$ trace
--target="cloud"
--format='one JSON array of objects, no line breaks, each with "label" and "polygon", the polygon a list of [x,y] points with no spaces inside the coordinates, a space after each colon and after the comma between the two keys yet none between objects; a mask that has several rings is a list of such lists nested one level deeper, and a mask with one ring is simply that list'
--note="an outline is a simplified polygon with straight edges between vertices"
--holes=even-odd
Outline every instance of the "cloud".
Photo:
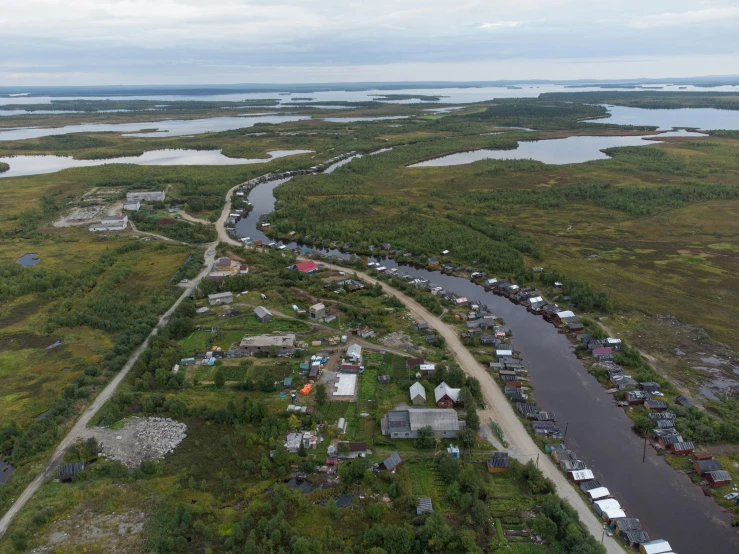
[{"label": "cloud", "polygon": [[[270,72],[281,75],[285,72],[310,77],[310,68],[332,68],[337,76],[365,74],[360,68],[372,67],[371,75],[382,75],[382,69],[410,64],[425,68],[453,64],[463,67],[496,62],[498,73],[521,60],[541,60],[542,65],[525,65],[531,70],[562,60],[651,58],[668,54],[705,60],[680,70],[697,73],[717,55],[739,54],[737,0],[620,0],[617,4],[584,0],[372,0],[118,0],[18,0],[0,14],[3,59],[0,63],[13,77],[0,75],[0,83],[23,80],[26,71],[28,82],[73,83],[74,79],[110,78],[119,83],[166,80],[173,82],[246,82],[269,78]],[[691,27],[675,41],[674,27]],[[728,64],[723,73],[732,73],[739,64]],[[625,65],[613,63],[610,69],[624,72]],[[469,79],[477,79],[476,72],[470,70]]]},{"label": "cloud", "polygon": [[507,28],[516,27],[521,23],[516,21],[498,21],[500,22],[484,23],[477,27],[481,29],[500,28],[509,27]]},{"label": "cloud", "polygon": [[648,28],[669,27],[715,23],[736,25],[739,18],[739,7],[728,7],[714,8],[682,12],[671,12],[641,17],[630,22],[628,26],[641,29]]}]

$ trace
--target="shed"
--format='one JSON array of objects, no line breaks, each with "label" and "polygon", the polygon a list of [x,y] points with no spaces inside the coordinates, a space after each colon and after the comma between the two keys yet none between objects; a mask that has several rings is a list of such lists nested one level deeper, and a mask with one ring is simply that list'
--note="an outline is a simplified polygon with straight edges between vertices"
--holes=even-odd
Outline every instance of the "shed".
[{"label": "shed", "polygon": [[645,407],[650,411],[657,412],[663,412],[667,409],[667,405],[665,401],[659,400],[649,399],[644,402]]},{"label": "shed", "polygon": [[507,452],[495,452],[492,458],[487,458],[487,469],[489,473],[499,473],[508,472],[510,469],[510,460]]},{"label": "shed", "polygon": [[433,511],[431,499],[427,497],[419,497],[417,504],[417,515],[420,515],[424,513],[429,513]]},{"label": "shed", "polygon": [[617,519],[614,523],[616,527],[617,532],[622,533],[630,531],[642,530],[642,526],[638,518],[632,518],[626,517]]},{"label": "shed", "polygon": [[410,388],[410,398],[413,405],[426,405],[426,392],[424,386],[419,382],[415,382]]},{"label": "shed", "polygon": [[588,480],[590,481],[586,481],[579,484],[581,490],[585,493],[590,490],[601,487],[601,484],[596,480]]},{"label": "shed", "polygon": [[649,536],[647,532],[641,529],[635,530],[621,532],[620,535],[622,539],[628,545],[633,548],[636,548],[638,545],[649,541]]},{"label": "shed", "polygon": [[381,384],[389,384],[391,381],[391,376],[389,375],[382,375],[378,376],[378,382]]},{"label": "shed", "polygon": [[662,554],[671,553],[672,549],[668,541],[660,539],[646,542],[640,544],[639,549],[640,554]]},{"label": "shed", "polygon": [[381,461],[380,467],[389,471],[393,471],[396,468],[402,463],[402,459],[397,451],[395,451],[382,462]]},{"label": "shed", "polygon": [[612,511],[621,508],[620,504],[616,499],[610,498],[599,500],[593,501],[593,507],[596,513],[600,515],[605,511],[609,510]]},{"label": "shed", "polygon": [[716,488],[730,484],[732,480],[730,475],[728,471],[722,470],[707,472],[704,477],[709,484]]},{"label": "shed", "polygon": [[318,321],[326,317],[326,306],[322,303],[317,303],[309,308],[309,315],[310,319]]},{"label": "shed", "polygon": [[701,475],[720,470],[724,469],[721,464],[718,460],[714,459],[709,459],[707,460],[697,460],[693,461],[693,467],[697,473]]},{"label": "shed", "polygon": [[580,470],[574,471],[568,473],[569,476],[574,482],[579,483],[584,481],[588,481],[594,479],[594,473],[589,469]]},{"label": "shed", "polygon": [[283,387],[285,388],[289,388],[292,386],[293,378],[291,377],[285,377],[283,381]]},{"label": "shed", "polygon": [[269,322],[273,320],[273,314],[269,310],[262,306],[259,306],[253,310],[258,320],[262,323]]},{"label": "shed", "polygon": [[610,496],[609,490],[605,487],[597,487],[587,491],[586,494],[591,501],[594,501],[606,499]]},{"label": "shed", "polygon": [[675,455],[688,455],[692,453],[694,449],[694,444],[690,441],[683,442],[679,442],[671,445],[669,448]]},{"label": "shed", "polygon": [[85,466],[85,462],[74,462],[76,463],[64,464],[60,464],[57,471],[58,479],[63,482],[72,480],[74,476],[84,470]]},{"label": "shed", "polygon": [[208,301],[211,306],[216,305],[228,304],[233,302],[233,296],[232,292],[229,291],[213,294],[208,295]]}]

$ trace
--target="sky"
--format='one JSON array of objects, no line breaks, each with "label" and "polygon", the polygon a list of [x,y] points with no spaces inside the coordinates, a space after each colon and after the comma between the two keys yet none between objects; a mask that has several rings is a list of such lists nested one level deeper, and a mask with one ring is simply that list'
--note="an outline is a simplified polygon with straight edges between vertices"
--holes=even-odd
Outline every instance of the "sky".
[{"label": "sky", "polygon": [[294,83],[392,81],[476,81],[531,79],[630,79],[739,74],[739,0],[446,0],[0,0],[0,86],[51,85]]}]

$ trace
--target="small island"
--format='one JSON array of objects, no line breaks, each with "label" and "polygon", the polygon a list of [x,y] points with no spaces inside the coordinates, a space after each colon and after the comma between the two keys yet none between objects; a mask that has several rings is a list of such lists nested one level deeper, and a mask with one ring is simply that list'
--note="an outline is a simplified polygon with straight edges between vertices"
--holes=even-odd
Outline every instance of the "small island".
[{"label": "small island", "polygon": [[9,164],[2,162],[0,162],[0,173],[3,173],[9,170],[10,168]]}]

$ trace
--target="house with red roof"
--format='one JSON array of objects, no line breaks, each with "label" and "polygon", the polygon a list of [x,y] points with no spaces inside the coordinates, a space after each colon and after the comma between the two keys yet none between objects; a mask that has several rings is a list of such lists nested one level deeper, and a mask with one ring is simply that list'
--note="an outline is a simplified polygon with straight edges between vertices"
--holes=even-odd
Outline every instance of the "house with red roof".
[{"label": "house with red roof", "polygon": [[291,266],[291,269],[296,270],[302,273],[311,274],[315,273],[319,269],[313,260],[309,260],[304,262],[298,263]]}]

